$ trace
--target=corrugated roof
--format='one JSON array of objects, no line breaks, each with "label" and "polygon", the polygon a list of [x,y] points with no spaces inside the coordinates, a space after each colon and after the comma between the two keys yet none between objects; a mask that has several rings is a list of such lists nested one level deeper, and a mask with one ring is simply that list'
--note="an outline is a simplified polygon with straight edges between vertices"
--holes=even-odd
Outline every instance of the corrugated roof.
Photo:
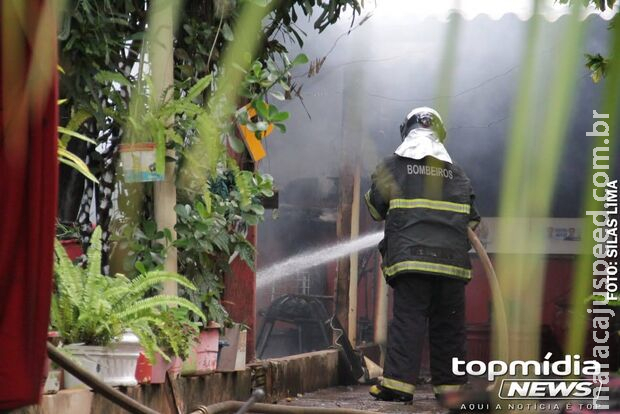
[{"label": "corrugated roof", "polygon": [[[372,12],[377,18],[397,15],[401,16],[405,15],[415,20],[423,20],[429,18],[435,18],[439,20],[447,20],[452,13],[457,12],[466,20],[471,20],[481,15],[497,20],[508,14],[516,15],[520,20],[528,20],[534,14],[534,1],[530,0],[442,0],[438,1],[428,0],[377,0],[375,4],[367,2],[366,9]],[[538,13],[550,21],[554,21],[562,16],[571,13],[568,5],[559,4],[559,0],[540,0]],[[618,3],[613,10],[606,10],[603,14],[592,6],[580,10],[584,17],[593,14],[598,14],[603,18],[609,21],[618,11]]]}]

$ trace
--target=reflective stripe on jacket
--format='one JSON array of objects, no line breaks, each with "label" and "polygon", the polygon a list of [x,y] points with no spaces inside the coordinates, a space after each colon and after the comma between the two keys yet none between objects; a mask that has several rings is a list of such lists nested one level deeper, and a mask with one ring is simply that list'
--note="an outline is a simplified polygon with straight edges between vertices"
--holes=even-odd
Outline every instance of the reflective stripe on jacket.
[{"label": "reflective stripe on jacket", "polygon": [[467,234],[467,226],[475,226],[481,219],[474,205],[474,195],[469,179],[459,166],[428,157],[418,160],[393,155],[381,162],[372,176],[372,186],[364,197],[370,214],[376,221],[385,220],[385,237],[379,246],[383,259],[383,273],[388,280],[402,273],[413,272],[432,274],[467,280],[471,279],[471,266],[468,253],[470,246]]}]

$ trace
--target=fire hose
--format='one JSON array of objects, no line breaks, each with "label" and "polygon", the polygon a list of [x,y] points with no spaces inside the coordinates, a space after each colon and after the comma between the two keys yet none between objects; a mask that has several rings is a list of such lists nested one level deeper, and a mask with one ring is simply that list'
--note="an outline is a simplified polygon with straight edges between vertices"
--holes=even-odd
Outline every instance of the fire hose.
[{"label": "fire hose", "polygon": [[506,310],[499,282],[491,261],[487,253],[479,239],[472,229],[468,227],[468,237],[475,250],[479,256],[488,280],[491,292],[492,300],[492,307],[494,314],[497,319],[497,327],[498,343],[497,354],[500,360],[506,361],[508,358],[509,343],[508,336],[508,323],[506,314]]},{"label": "fire hose", "polygon": [[[316,407],[288,406],[258,403],[254,403],[251,407],[251,413],[274,414],[367,414],[372,413],[369,411],[341,408],[322,408]],[[227,414],[235,412],[237,414],[248,411],[234,411],[242,408],[245,403],[238,401],[228,401],[220,403],[214,404],[207,406],[202,406],[195,409],[189,414]]]}]

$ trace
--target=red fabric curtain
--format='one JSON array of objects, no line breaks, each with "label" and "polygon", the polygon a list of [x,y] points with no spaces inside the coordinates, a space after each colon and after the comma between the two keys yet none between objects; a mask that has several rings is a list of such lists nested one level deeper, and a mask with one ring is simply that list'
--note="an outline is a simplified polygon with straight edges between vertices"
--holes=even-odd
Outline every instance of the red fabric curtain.
[{"label": "red fabric curtain", "polygon": [[57,108],[56,43],[55,18],[50,2],[43,0],[24,0],[20,1],[3,1],[0,13],[1,28],[0,141],[0,356],[0,411],[39,402],[46,358],[45,345],[48,325],[53,266],[53,246],[57,198]]}]

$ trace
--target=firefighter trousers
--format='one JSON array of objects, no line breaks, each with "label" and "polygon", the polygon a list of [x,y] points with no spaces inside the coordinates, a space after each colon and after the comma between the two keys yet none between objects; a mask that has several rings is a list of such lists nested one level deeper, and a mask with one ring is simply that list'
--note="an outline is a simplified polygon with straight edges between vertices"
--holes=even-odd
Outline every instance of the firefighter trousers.
[{"label": "firefighter trousers", "polygon": [[393,318],[389,326],[384,374],[382,386],[413,395],[420,371],[422,352],[428,326],[432,383],[436,394],[455,389],[467,382],[467,377],[452,374],[452,358],[456,357],[465,361],[465,282],[438,275],[428,275],[416,273],[399,274],[390,284],[394,291]]}]

